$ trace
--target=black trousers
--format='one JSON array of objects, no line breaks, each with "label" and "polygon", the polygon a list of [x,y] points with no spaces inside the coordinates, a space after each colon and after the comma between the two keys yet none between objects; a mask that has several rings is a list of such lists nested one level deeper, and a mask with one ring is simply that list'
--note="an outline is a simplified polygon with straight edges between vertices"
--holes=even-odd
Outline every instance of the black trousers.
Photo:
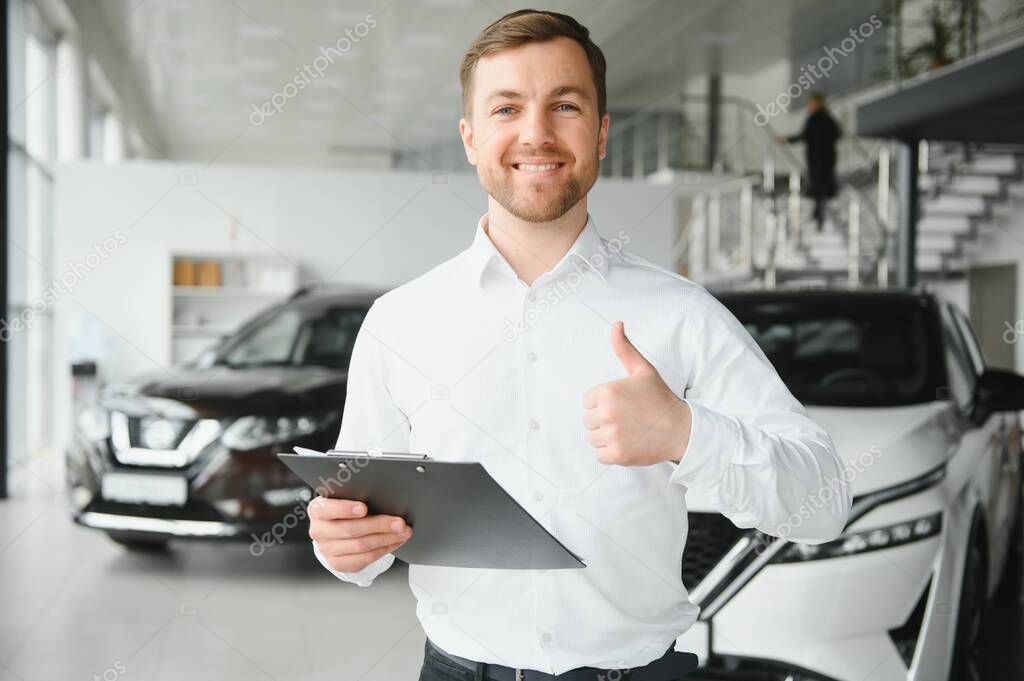
[{"label": "black trousers", "polygon": [[[478,664],[478,670],[474,672],[458,665],[435,652],[428,642],[425,647],[424,661],[417,681],[487,681],[482,672],[482,665]],[[627,670],[607,670],[602,675],[603,681],[630,681],[631,673]],[[683,681],[678,678],[670,681]]]},{"label": "black trousers", "polygon": [[813,215],[816,223],[816,227],[819,232],[823,231],[824,220],[825,216],[825,211],[829,197],[815,194],[812,198],[814,202],[814,211]]}]

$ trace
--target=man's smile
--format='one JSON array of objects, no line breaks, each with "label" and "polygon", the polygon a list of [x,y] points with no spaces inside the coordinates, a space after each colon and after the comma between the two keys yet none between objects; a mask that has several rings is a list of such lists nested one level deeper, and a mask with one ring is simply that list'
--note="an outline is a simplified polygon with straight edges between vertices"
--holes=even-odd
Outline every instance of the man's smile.
[{"label": "man's smile", "polygon": [[529,159],[510,164],[513,169],[530,177],[539,178],[553,175],[566,165],[565,161],[537,159]]}]

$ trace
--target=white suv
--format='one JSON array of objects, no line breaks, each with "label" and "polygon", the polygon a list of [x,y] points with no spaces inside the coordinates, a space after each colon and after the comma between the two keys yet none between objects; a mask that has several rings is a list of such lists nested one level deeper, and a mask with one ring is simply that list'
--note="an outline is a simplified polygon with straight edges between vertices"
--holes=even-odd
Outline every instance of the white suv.
[{"label": "white suv", "polygon": [[855,497],[849,523],[840,539],[821,545],[800,545],[736,528],[695,491],[689,492],[690,531],[683,561],[683,581],[702,610],[698,623],[678,640],[677,648],[697,652],[704,664],[693,679],[930,681],[979,678],[978,635],[986,606],[1009,565],[1019,580],[1021,536],[1021,431],[1018,410],[1024,409],[1024,376],[986,367],[979,344],[967,320],[955,307],[924,291],[777,291],[729,293],[719,296],[753,336],[810,416],[829,432],[847,466],[845,474]]}]

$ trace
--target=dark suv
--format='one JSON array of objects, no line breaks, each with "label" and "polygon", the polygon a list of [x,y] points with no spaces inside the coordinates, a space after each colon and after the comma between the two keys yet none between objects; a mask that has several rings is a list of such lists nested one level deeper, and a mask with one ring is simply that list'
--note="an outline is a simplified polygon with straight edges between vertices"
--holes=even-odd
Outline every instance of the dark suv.
[{"label": "dark suv", "polygon": [[174,369],[172,379],[163,370],[145,374],[132,381],[104,388],[99,399],[80,413],[73,444],[66,453],[67,482],[75,521],[105,531],[116,541],[131,548],[156,548],[177,537],[242,538],[272,537],[276,542],[284,533],[277,530],[293,510],[303,510],[311,491],[274,456],[295,446],[331,449],[338,435],[346,390],[347,368],[358,329],[377,293],[302,292],[262,313],[193,362]]}]

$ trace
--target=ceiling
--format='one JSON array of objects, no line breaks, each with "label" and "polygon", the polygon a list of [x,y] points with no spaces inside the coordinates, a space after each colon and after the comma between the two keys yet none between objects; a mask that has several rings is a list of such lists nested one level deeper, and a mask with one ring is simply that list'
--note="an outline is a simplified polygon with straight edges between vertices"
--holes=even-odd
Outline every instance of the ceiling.
[{"label": "ceiling", "polygon": [[[292,0],[100,0],[96,4],[118,45],[134,68],[135,79],[144,92],[169,154],[179,157],[271,160],[280,157],[316,160],[328,155],[379,154],[455,139],[459,110],[458,63],[464,49],[485,24],[522,5],[494,0]],[[723,73],[748,74],[860,22],[877,2],[856,3],[814,0],[633,0],[627,1],[555,0],[544,7],[571,14],[585,24],[608,58],[609,107],[639,107],[659,99],[717,63]],[[262,119],[253,109],[284,93],[286,86],[325,49],[346,36],[346,29],[360,38],[304,89],[285,99],[281,111]]]}]

